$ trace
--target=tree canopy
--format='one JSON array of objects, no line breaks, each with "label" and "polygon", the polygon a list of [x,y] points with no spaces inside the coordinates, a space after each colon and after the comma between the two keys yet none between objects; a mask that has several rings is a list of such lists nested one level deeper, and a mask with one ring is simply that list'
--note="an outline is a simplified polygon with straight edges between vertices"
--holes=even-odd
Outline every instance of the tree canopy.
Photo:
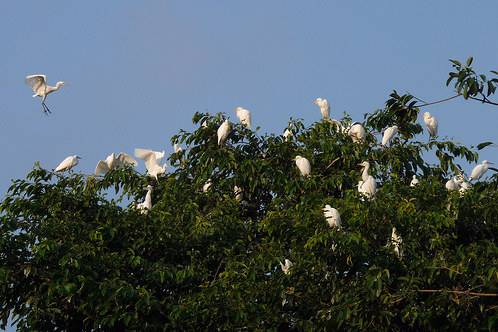
[{"label": "tree canopy", "polygon": [[[347,130],[354,120],[346,116],[338,122],[323,119],[306,128],[300,119],[291,119],[288,128],[293,135],[262,134],[239,123],[232,123],[226,142],[218,145],[217,129],[226,119],[225,114],[195,113],[192,121],[199,126],[194,132],[181,131],[170,140],[187,146],[168,158],[177,169],[156,179],[136,172],[129,164],[99,177],[80,174],[60,175],[35,165],[25,179],[15,180],[0,206],[0,316],[3,328],[12,317],[19,331],[160,331],[164,330],[275,331],[403,331],[492,330],[498,328],[498,247],[494,240],[498,235],[498,177],[494,170],[465,190],[448,190],[445,185],[449,178],[461,176],[460,186],[466,181],[457,160],[478,163],[478,152],[449,140],[430,139],[419,118],[422,107],[430,106],[411,95],[393,92],[383,108],[366,114],[361,124],[367,132],[365,141],[354,141]],[[468,60],[466,67],[453,60],[457,73],[450,73],[449,83],[456,78],[457,95],[491,104],[488,97],[495,92],[498,80],[475,75]],[[363,196],[358,189],[364,160],[370,163],[370,173],[377,181],[375,197]],[[146,185],[152,185],[152,208],[145,213],[127,200],[143,201]],[[329,227],[323,209],[327,204],[340,211],[341,227]],[[382,146],[376,134],[395,124],[400,130],[389,145]],[[292,159],[299,155],[310,161],[311,173],[304,177]],[[428,154],[434,154],[436,163],[426,162]],[[409,186],[414,174],[420,183]],[[293,266],[281,267],[288,260]],[[485,141],[478,149],[491,145]]]}]

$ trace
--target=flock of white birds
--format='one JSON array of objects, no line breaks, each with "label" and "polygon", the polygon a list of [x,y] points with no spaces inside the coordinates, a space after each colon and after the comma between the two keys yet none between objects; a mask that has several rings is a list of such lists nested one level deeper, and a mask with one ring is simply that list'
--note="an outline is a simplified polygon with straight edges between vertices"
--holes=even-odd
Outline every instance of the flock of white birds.
[{"label": "flock of white birds", "polygon": [[[363,144],[366,140],[366,132],[361,123],[357,122],[352,123],[348,128],[344,128],[340,122],[330,118],[330,104],[326,99],[318,98],[313,102],[319,106],[323,119],[332,123],[344,134],[349,135],[355,143]],[[158,183],[158,176],[166,172],[167,164],[160,165],[165,152],[159,152],[148,149],[135,149],[135,157],[142,159],[145,163],[149,176],[155,178]],[[45,103],[47,95],[58,90],[62,85],[69,86],[60,80],[55,87],[46,85],[46,75],[31,75],[26,78],[25,83],[35,91],[34,97],[42,97],[42,107],[45,115],[51,113]],[[447,190],[459,190],[461,195],[464,195],[472,180],[478,180],[487,172],[490,162],[484,160],[481,164],[476,166],[467,181],[463,174],[453,177],[447,181],[446,186]],[[137,160],[122,152],[117,156],[113,153],[105,160],[99,160],[95,170],[95,175],[103,174],[127,164],[134,166],[138,165]],[[376,193],[377,183],[374,177],[369,174],[370,162],[364,161],[358,165],[363,167],[361,179],[357,185],[362,200],[366,198],[373,199]],[[330,227],[341,228],[341,220],[339,211],[327,204],[323,209],[325,218]],[[438,132],[438,121],[428,112],[424,112],[423,118],[431,139],[436,139]],[[295,161],[298,168],[303,176],[309,176],[311,172],[311,165],[308,159],[298,155],[291,161]],[[227,118],[220,126],[217,131],[218,145],[224,145],[230,132],[230,124]],[[54,171],[61,172],[68,171],[78,164],[79,155],[68,156]],[[251,129],[251,112],[239,106],[234,112],[241,123]],[[135,205],[144,214],[153,207],[151,197],[153,186],[146,186],[147,192],[144,202]],[[386,147],[391,143],[395,135],[400,132],[397,126],[385,128],[381,144]],[[400,247],[402,240],[393,227],[390,241],[394,244],[396,254],[401,260],[402,252]],[[285,258],[285,264],[280,262],[282,270],[287,274],[294,263]],[[283,137],[287,141],[293,138],[292,123],[285,131]],[[242,200],[242,190],[235,186],[234,191],[237,199]],[[206,193],[212,185],[209,179],[202,190]],[[420,182],[414,174],[410,186],[415,186]],[[177,154],[181,149],[176,141],[174,147]]]}]

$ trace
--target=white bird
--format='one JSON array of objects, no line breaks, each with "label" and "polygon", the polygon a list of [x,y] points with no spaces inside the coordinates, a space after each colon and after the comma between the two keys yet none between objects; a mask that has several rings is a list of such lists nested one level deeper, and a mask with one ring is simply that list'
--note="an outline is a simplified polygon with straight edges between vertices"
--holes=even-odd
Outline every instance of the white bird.
[{"label": "white bird", "polygon": [[327,204],[322,210],[324,210],[324,214],[328,223],[330,227],[335,227],[340,228],[341,226],[341,219],[339,211],[336,209]]},{"label": "white bird", "polygon": [[285,259],[285,263],[284,265],[281,261],[280,263],[282,271],[286,274],[290,273],[289,269],[294,265],[289,259]]},{"label": "white bird", "polygon": [[303,176],[306,176],[310,174],[311,172],[311,167],[310,163],[307,159],[303,157],[298,155],[293,159],[291,160],[295,161],[297,166],[301,172]]},{"label": "white bird", "polygon": [[45,115],[52,114],[48,108],[45,103],[45,100],[48,94],[58,90],[62,85],[69,86],[69,85],[61,81],[57,82],[55,87],[50,86],[46,84],[46,75],[32,75],[27,77],[25,80],[26,85],[27,85],[33,89],[35,93],[33,97],[39,96],[43,98],[42,101],[43,110]]},{"label": "white bird", "polygon": [[211,179],[207,179],[209,180],[204,184],[203,188],[203,192],[206,193],[210,188],[212,184]]},{"label": "white bird", "polygon": [[458,184],[459,188],[460,195],[461,197],[465,195],[465,194],[469,187],[470,189],[470,183],[466,181],[465,177],[463,174],[459,174],[456,178],[455,176],[455,182]]},{"label": "white bird", "polygon": [[145,196],[144,202],[140,203],[137,204],[137,209],[139,209],[142,214],[147,214],[150,209],[152,208],[152,202],[151,195],[153,187],[150,185],[149,185],[146,187],[147,191],[146,198]]},{"label": "white bird", "polygon": [[365,142],[366,138],[366,132],[360,122],[354,122],[350,127],[348,131],[348,135],[352,138],[353,142],[360,143],[361,143]]},{"label": "white bird", "polygon": [[325,119],[329,119],[330,115],[330,106],[327,100],[326,99],[318,98],[315,100],[317,101],[312,104],[318,104],[318,105],[320,108],[322,115]]},{"label": "white bird", "polygon": [[370,175],[368,173],[370,167],[369,163],[365,161],[357,165],[359,165],[364,167],[362,174],[362,179],[363,183],[359,182],[358,187],[359,192],[363,194],[368,197],[372,198],[375,196],[377,187],[376,180]]},{"label": "white bird", "polygon": [[456,182],[454,177],[448,180],[445,185],[446,189],[451,191],[456,190],[458,190],[458,183]]},{"label": "white bird", "polygon": [[293,131],[292,133],[291,129],[293,125],[292,122],[285,131],[283,135],[285,141],[289,141],[293,135]]},{"label": "white bird", "polygon": [[241,107],[239,107],[233,112],[236,112],[237,117],[241,122],[241,123],[246,125],[250,130],[251,128],[251,113],[247,110]]},{"label": "white bird", "polygon": [[67,170],[68,171],[72,168],[78,164],[80,157],[76,155],[72,156],[70,156],[63,160],[55,170],[55,172],[63,172]]},{"label": "white bird", "polygon": [[424,122],[426,125],[429,132],[431,138],[436,138],[438,133],[438,123],[436,119],[428,112],[425,112],[423,116],[420,116],[424,118]]},{"label": "white bird", "polygon": [[120,167],[126,164],[131,164],[133,167],[138,165],[137,161],[126,153],[121,153],[116,157],[115,153],[113,153],[107,157],[105,161],[101,160],[98,163],[95,170],[95,175],[104,174],[110,171]]},{"label": "white bird", "polygon": [[237,186],[234,186],[234,190],[235,196],[236,199],[241,201],[243,198],[243,190]]},{"label": "white bird", "polygon": [[399,130],[397,126],[395,125],[396,126],[389,127],[385,130],[383,135],[382,144],[383,146],[387,146],[387,144],[391,142],[395,134],[399,132]]},{"label": "white bird", "polygon": [[[176,141],[174,145],[175,154],[176,153],[178,153],[182,151],[182,149],[179,145],[178,141]],[[185,157],[183,154],[180,161],[181,163],[185,163]],[[157,160],[157,155],[156,158]]]},{"label": "white bird", "polygon": [[394,226],[392,229],[391,240],[394,245],[394,249],[399,259],[401,260],[403,255],[403,250],[401,249],[402,241],[403,243],[401,236],[398,235]]},{"label": "white bird", "polygon": [[488,165],[493,163],[486,161],[488,160],[483,160],[482,164],[481,165],[477,165],[472,171],[470,178],[469,176],[469,181],[475,180],[479,180],[487,171],[489,166]]},{"label": "white bird", "polygon": [[220,126],[217,131],[218,139],[218,145],[220,145],[224,144],[228,137],[228,136],[230,129],[230,125],[228,121],[229,120],[225,120]]},{"label": "white bird", "polygon": [[419,180],[418,180],[416,175],[413,175],[412,179],[410,183],[410,186],[413,187],[419,184]]},{"label": "white bird", "polygon": [[135,156],[145,161],[146,167],[150,176],[155,178],[159,184],[158,177],[159,174],[164,174],[168,166],[169,165],[165,164],[161,168],[160,163],[162,159],[161,155],[164,156],[164,151],[163,153],[155,152],[150,149],[144,149],[137,148],[135,151]]}]

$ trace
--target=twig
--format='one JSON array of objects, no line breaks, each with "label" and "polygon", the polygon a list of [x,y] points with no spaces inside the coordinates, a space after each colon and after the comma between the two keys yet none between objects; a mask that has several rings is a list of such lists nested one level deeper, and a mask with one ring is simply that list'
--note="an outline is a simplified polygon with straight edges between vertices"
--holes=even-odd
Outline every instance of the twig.
[{"label": "twig", "polygon": [[498,295],[498,294],[494,293],[481,293],[466,291],[459,291],[453,290],[455,291],[447,290],[430,290],[424,289],[422,290],[418,290],[418,292],[423,293],[440,293],[445,292],[454,294],[469,295],[473,296],[492,297],[497,297]]}]

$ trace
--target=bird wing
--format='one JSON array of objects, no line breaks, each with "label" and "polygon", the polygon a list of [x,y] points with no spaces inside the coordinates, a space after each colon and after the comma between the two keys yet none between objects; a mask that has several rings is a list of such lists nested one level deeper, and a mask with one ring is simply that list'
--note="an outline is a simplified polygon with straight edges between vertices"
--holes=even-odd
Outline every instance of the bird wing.
[{"label": "bird wing", "polygon": [[97,165],[95,171],[95,175],[98,175],[102,173],[104,174],[110,171],[110,169],[106,161],[100,160]]},{"label": "bird wing", "polygon": [[158,165],[162,162],[162,160],[165,155],[165,151],[160,152],[156,151],[154,152]]},{"label": "bird wing", "polygon": [[156,153],[150,149],[135,149],[135,156],[145,161],[146,167],[149,172],[154,169],[158,167],[160,167],[156,158]]},{"label": "bird wing", "polygon": [[27,85],[32,88],[37,93],[39,89],[42,88],[45,90],[46,84],[46,75],[32,75],[27,77],[25,80],[26,85]]},{"label": "bird wing", "polygon": [[133,166],[137,166],[138,164],[136,160],[132,157],[129,155],[125,153],[120,153],[116,158],[116,167],[118,167],[122,166],[126,164],[130,164]]}]

